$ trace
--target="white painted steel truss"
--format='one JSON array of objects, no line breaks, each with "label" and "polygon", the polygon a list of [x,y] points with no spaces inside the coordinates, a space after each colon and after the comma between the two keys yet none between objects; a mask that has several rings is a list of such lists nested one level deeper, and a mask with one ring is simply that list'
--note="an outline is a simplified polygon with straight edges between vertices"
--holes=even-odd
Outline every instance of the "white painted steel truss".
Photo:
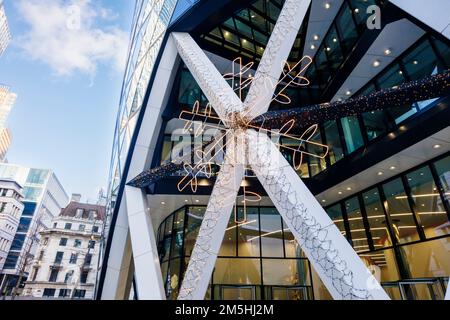
[{"label": "white painted steel truss", "polygon": [[179,300],[204,299],[230,216],[234,206],[247,163],[254,172],[321,279],[334,299],[390,299],[324,210],[274,144],[268,137],[266,133],[243,127],[242,122],[247,123],[268,110],[287,59],[310,4],[311,0],[287,0],[284,5],[244,102],[237,95],[201,49],[187,33],[176,33],[172,34],[181,57],[226,128],[228,137],[231,142],[227,145],[226,155],[209,201],[179,294]]}]

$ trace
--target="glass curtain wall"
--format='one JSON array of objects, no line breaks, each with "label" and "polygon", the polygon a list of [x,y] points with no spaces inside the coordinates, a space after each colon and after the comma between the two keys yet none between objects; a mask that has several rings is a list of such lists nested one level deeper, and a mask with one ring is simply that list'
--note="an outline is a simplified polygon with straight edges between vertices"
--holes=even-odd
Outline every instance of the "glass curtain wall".
[{"label": "glass curtain wall", "polygon": [[[369,269],[393,299],[442,299],[450,273],[450,209],[450,153],[436,159],[356,194],[326,208],[326,211]],[[230,218],[212,277],[207,299],[301,299],[330,299],[331,297],[277,211],[274,207],[247,207],[247,221],[236,225],[233,212]],[[168,299],[176,299],[206,208],[202,206],[187,206],[181,208],[166,218],[158,229],[159,256]],[[239,220],[243,215],[243,208],[238,208],[236,213]]]},{"label": "glass curtain wall", "polygon": [[[312,272],[308,261],[291,233],[282,220],[276,209],[272,207],[247,207],[247,221],[239,224],[235,223],[235,218],[233,213],[230,219],[211,280],[211,285],[207,295],[207,299],[278,299],[282,300],[289,299],[305,300],[314,298],[312,286]],[[158,237],[159,255],[165,287],[168,299],[176,299],[183,275],[187,266],[206,208],[202,206],[186,206],[167,217],[158,229]],[[243,208],[238,208],[236,213],[239,219],[243,216]]]}]

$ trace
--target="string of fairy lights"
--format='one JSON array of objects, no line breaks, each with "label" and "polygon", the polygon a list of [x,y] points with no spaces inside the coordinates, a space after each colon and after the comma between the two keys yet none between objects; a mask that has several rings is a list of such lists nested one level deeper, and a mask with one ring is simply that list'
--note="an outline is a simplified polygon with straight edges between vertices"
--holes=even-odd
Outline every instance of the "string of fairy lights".
[{"label": "string of fairy lights", "polygon": [[[317,124],[340,118],[383,109],[400,107],[416,102],[450,95],[450,69],[438,74],[427,76],[419,80],[408,82],[392,88],[383,89],[379,91],[346,100],[278,111],[270,111],[256,118],[246,125],[250,128],[262,131],[271,132],[275,129],[280,129],[275,133],[298,140],[300,147],[304,142],[315,143],[306,139],[304,135],[299,138],[289,133],[293,130],[308,128],[305,133],[309,132],[309,139],[317,129]],[[195,149],[187,156],[145,171],[130,181],[128,185],[140,188],[146,188],[162,179],[166,178],[177,172],[185,171],[187,173],[182,182],[186,182],[187,176],[193,177],[184,184],[196,189],[193,182],[200,172],[209,176],[210,172],[209,162],[201,162],[194,167],[185,160],[196,156],[202,159],[215,149],[218,141],[224,137],[225,133],[212,141],[204,142],[200,148]],[[186,121],[186,128],[190,128],[194,120],[203,119],[202,126],[210,126],[222,131],[225,127],[220,119],[212,114],[210,106],[203,111],[199,111],[199,105],[197,101],[192,111],[184,111],[180,114],[180,118]],[[239,92],[249,84],[248,77],[236,87]],[[282,91],[274,100],[286,99]],[[240,72],[248,70],[248,65],[242,66]],[[295,160],[294,166],[298,167],[301,161]],[[302,150],[298,154],[302,157],[306,151]],[[328,148],[326,146],[317,144],[318,147]],[[202,129],[194,134],[202,134]],[[226,148],[226,142],[221,148]],[[297,147],[293,151],[300,151]],[[232,77],[228,73],[227,78]],[[287,146],[278,145],[282,148]],[[206,120],[211,120],[210,124]]]}]

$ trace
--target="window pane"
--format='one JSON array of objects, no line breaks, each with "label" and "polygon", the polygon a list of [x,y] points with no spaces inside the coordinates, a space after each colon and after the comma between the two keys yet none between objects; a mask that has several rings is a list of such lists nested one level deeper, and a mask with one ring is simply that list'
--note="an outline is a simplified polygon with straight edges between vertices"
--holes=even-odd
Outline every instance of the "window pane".
[{"label": "window pane", "polygon": [[450,237],[406,246],[403,247],[410,273],[413,278],[432,277],[441,277],[450,275],[450,259],[448,258],[450,255]]},{"label": "window pane", "polygon": [[291,231],[287,226],[283,220],[284,240],[286,257],[294,258],[305,257],[305,256],[302,250],[297,241],[294,237]]},{"label": "window pane", "polygon": [[375,249],[379,249],[381,247],[387,247],[392,245],[389,233],[387,227],[387,223],[386,219],[378,191],[377,189],[373,189],[366,192],[362,195],[368,219],[370,230],[374,245]]},{"label": "window pane", "polygon": [[383,189],[386,197],[386,211],[390,216],[393,224],[392,226],[394,234],[398,242],[403,243],[419,240],[419,238],[415,223],[402,182],[400,178],[399,178],[383,185]]},{"label": "window pane", "polygon": [[46,170],[34,169],[30,169],[26,182],[32,184],[44,184],[48,174],[48,171]]},{"label": "window pane", "polygon": [[236,256],[236,241],[237,225],[235,221],[234,213],[232,213],[230,217],[224,237],[219,252],[219,256]]},{"label": "window pane", "polygon": [[173,222],[173,215],[171,215],[166,219],[165,228],[165,235],[170,235],[172,234]]},{"label": "window pane", "polygon": [[369,247],[365,229],[360,208],[357,196],[345,201],[345,206],[350,227],[351,236],[353,243],[353,247],[356,252],[368,251]]},{"label": "window pane", "polygon": [[342,50],[340,46],[336,29],[333,24],[325,40],[325,51],[327,55],[329,64],[329,69],[330,67],[331,72],[335,72],[341,64],[343,60],[343,55]]},{"label": "window pane", "polygon": [[174,300],[177,298],[179,288],[180,280],[179,278],[180,268],[181,259],[174,259],[169,262],[168,277],[168,282],[166,288],[166,292],[169,299]]},{"label": "window pane", "polygon": [[267,234],[267,236],[261,238],[262,252],[262,257],[284,257],[283,246],[283,233],[279,232],[282,228],[281,217],[275,208],[260,208],[261,230],[262,234]]},{"label": "window pane", "polygon": [[358,35],[355,24],[351,15],[351,11],[347,3],[344,3],[342,7],[341,11],[336,21],[337,26],[340,34],[342,38],[342,43],[346,51],[349,52],[358,38]]},{"label": "window pane", "polygon": [[164,139],[161,156],[161,164],[168,162],[171,160],[172,142],[171,137],[170,135],[166,135],[164,138]]},{"label": "window pane", "polygon": [[16,234],[12,243],[10,250],[14,250],[19,251],[22,249],[25,239],[25,234]]},{"label": "window pane", "polygon": [[[386,88],[392,88],[406,82],[405,76],[398,65],[393,65],[378,78],[377,83],[381,89]],[[389,108],[388,110],[392,117],[398,124],[416,112],[415,107],[410,105],[406,105],[401,107]]]},{"label": "window pane", "polygon": [[[232,258],[218,258],[215,266],[215,270],[213,276],[213,280],[214,284],[233,284],[237,285],[252,284],[261,284],[261,276],[260,259],[244,258],[238,258],[240,259]],[[246,277],[242,277],[242,270],[245,270]]]},{"label": "window pane", "polygon": [[365,124],[367,135],[369,140],[372,140],[386,133],[390,126],[390,122],[389,122],[385,110],[377,110],[369,112],[362,114],[363,120]]},{"label": "window pane", "polygon": [[[283,146],[288,146],[286,147],[292,148],[290,149],[284,148],[280,148],[280,151],[286,159],[290,164],[293,164],[294,157],[294,153],[292,149],[296,149],[299,147],[299,142],[293,139],[285,138],[287,137],[281,137],[280,139]],[[298,175],[303,178],[309,178],[309,174],[308,161],[306,160],[309,156],[305,156],[305,158],[300,167],[297,171]],[[305,150],[304,146],[301,146],[301,150]],[[298,161],[298,158],[296,158],[296,161]],[[296,166],[298,166],[298,163],[296,163]]]},{"label": "window pane", "polygon": [[338,128],[336,121],[329,121],[324,124],[325,135],[328,147],[329,147],[329,153],[330,163],[333,164],[343,158],[344,154],[339,135]]},{"label": "window pane", "polygon": [[352,15],[353,14],[358,25],[364,25],[364,28],[365,27],[367,19],[370,17],[367,13],[367,8],[372,5],[376,4],[375,0],[351,0],[350,3],[353,9]]},{"label": "window pane", "polygon": [[340,204],[337,204],[327,209],[327,213],[336,225],[341,232],[343,236],[347,237],[347,235],[345,229],[344,221]]},{"label": "window pane", "polygon": [[184,218],[184,208],[175,213],[174,229],[174,233],[172,236],[171,253],[170,258],[179,257],[182,253],[183,240]]},{"label": "window pane", "polygon": [[308,264],[306,259],[262,259],[263,269],[264,285],[284,285],[288,286],[301,285],[310,285],[310,277]]},{"label": "window pane", "polygon": [[439,177],[440,183],[443,189],[442,192],[444,195],[445,200],[450,206],[450,156],[448,156],[434,163],[434,166]]},{"label": "window pane", "polygon": [[395,254],[393,249],[388,249],[384,250],[371,253],[363,253],[359,255],[368,268],[379,282],[396,281],[400,279],[396,262]]},{"label": "window pane", "polygon": [[[258,208],[247,208],[247,217],[246,222],[239,226],[238,227],[238,256],[260,256],[260,242],[259,229]],[[243,208],[238,208],[238,221],[243,221],[244,212]],[[264,236],[264,232],[263,234],[260,236]]]},{"label": "window pane", "polygon": [[412,80],[416,80],[421,79],[429,75],[438,73],[437,58],[428,40],[423,42],[403,59],[403,62],[408,75]]},{"label": "window pane", "polygon": [[[325,152],[322,147],[314,144],[310,143],[306,144],[307,152],[311,154],[307,158],[309,159],[311,176],[315,175],[326,169],[326,159],[322,156],[324,156]],[[321,135],[320,129],[318,129],[316,133],[311,137],[310,141],[321,144],[323,144],[322,140]]]},{"label": "window pane", "polygon": [[442,200],[433,179],[430,168],[427,166],[419,169],[407,175],[408,183],[411,190],[412,197],[415,204],[420,223],[424,229],[425,234],[427,238],[432,238],[449,232],[448,227],[449,223],[446,210],[443,205]]},{"label": "window pane", "polygon": [[31,222],[31,218],[23,217],[21,217],[20,222],[18,227],[17,232],[22,232],[26,233],[28,230]]},{"label": "window pane", "polygon": [[341,121],[348,153],[351,153],[360,147],[364,145],[364,143],[360,127],[357,118],[353,116],[350,117],[342,118]]},{"label": "window pane", "polygon": [[436,47],[437,51],[441,57],[442,57],[446,65],[444,66],[439,63],[439,72],[441,72],[445,70],[450,67],[450,47],[443,42],[433,37],[432,36],[432,40]]},{"label": "window pane", "polygon": [[192,252],[200,227],[202,220],[206,210],[206,207],[188,207],[187,212],[187,217],[188,221],[187,224],[187,228],[185,231],[185,255],[190,256]]}]

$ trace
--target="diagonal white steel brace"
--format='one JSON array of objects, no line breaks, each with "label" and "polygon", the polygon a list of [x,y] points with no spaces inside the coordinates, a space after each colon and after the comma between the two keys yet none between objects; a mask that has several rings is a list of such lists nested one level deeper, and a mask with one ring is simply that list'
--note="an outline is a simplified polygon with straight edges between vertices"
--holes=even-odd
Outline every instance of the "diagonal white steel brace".
[{"label": "diagonal white steel brace", "polygon": [[200,300],[204,299],[214,267],[236,199],[244,174],[244,166],[239,158],[243,153],[236,149],[242,145],[242,141],[234,141],[242,139],[246,135],[242,132],[236,132],[228,146],[225,161],[221,169],[211,195],[196,241],[182,284],[177,300]]},{"label": "diagonal white steel brace", "polygon": [[243,107],[243,103],[241,101],[217,69],[197,44],[188,33],[178,33],[171,33],[176,43],[179,54],[212,106],[224,123],[228,118],[228,114],[241,111]]},{"label": "diagonal white steel brace", "polygon": [[249,154],[249,163],[258,178],[277,209],[334,299],[344,299],[348,300],[359,299],[365,300],[370,299],[389,300],[388,296],[347,241],[319,203],[305,185],[291,166],[265,133],[258,133],[252,129],[247,131]]},{"label": "diagonal white steel brace", "polygon": [[250,89],[245,101],[244,106],[245,113],[248,119],[252,119],[268,111],[271,102],[278,82],[286,62],[288,58],[300,28],[304,20],[311,2],[311,0],[286,0],[273,30],[254,78]]}]

